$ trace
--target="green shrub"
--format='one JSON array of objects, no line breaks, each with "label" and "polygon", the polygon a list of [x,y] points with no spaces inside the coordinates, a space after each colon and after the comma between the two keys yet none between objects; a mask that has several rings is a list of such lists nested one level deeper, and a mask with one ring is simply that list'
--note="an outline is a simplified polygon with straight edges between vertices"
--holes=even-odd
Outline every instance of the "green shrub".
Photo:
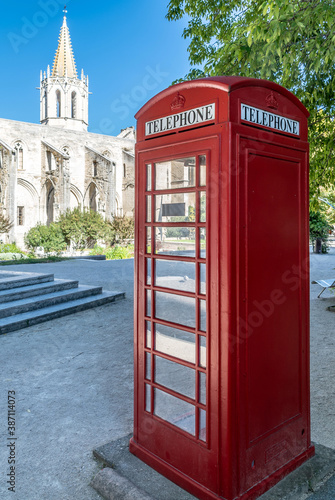
[{"label": "green shrub", "polygon": [[57,223],[52,223],[48,226],[40,224],[30,229],[25,236],[25,243],[28,248],[35,251],[38,247],[42,247],[46,254],[54,253],[58,254],[62,251],[66,250],[67,245],[62,231],[60,227]]},{"label": "green shrub", "polygon": [[112,247],[103,248],[102,246],[96,245],[94,247],[89,253],[89,255],[106,255],[106,260],[110,260],[125,259],[132,258],[134,253],[134,246],[135,245],[131,244],[126,246],[121,246],[117,245]]},{"label": "green shrub", "polygon": [[11,260],[26,259],[29,257],[23,253],[19,252],[20,253],[8,252],[3,252],[5,253],[0,253],[0,260]]},{"label": "green shrub", "polygon": [[107,248],[104,253],[106,257],[107,260],[126,259],[133,257],[133,254],[131,250],[127,247],[117,246],[112,246],[114,247]]},{"label": "green shrub", "polygon": [[90,250],[89,255],[105,255],[105,253],[106,249],[99,245],[95,244],[93,248],[93,249]]},{"label": "green shrub", "polygon": [[3,243],[1,244],[0,245],[0,253],[25,253],[18,247],[17,247],[15,243],[9,243],[5,244]]}]

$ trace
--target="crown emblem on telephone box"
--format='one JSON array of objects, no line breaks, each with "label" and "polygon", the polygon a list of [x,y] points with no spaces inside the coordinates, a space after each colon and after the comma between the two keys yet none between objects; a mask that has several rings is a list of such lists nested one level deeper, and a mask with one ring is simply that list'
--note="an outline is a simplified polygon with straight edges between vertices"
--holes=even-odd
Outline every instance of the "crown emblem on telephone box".
[{"label": "crown emblem on telephone box", "polygon": [[178,92],[171,104],[171,110],[175,110],[183,108],[186,100],[185,97]]},{"label": "crown emblem on telephone box", "polygon": [[266,98],[266,103],[268,107],[273,109],[277,109],[279,105],[278,102],[275,97],[273,91],[271,91],[271,92]]}]

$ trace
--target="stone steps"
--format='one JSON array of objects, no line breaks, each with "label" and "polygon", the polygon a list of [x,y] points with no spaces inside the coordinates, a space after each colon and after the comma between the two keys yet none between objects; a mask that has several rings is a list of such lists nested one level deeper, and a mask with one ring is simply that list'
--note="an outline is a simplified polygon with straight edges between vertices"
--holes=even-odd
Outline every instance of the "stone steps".
[{"label": "stone steps", "polygon": [[37,296],[43,294],[52,293],[58,291],[70,289],[77,288],[79,284],[78,281],[72,280],[68,280],[56,279],[53,281],[43,282],[35,284],[18,287],[0,291],[0,304],[3,303],[18,300],[25,298]]},{"label": "stone steps", "polygon": [[46,321],[91,308],[116,301],[125,297],[125,292],[116,292],[102,291],[102,287],[79,285],[78,281],[54,279],[54,274],[24,273],[5,271],[0,271],[0,334],[2,334]]},{"label": "stone steps", "polygon": [[54,275],[52,274],[30,273],[26,273],[6,271],[0,271],[0,290],[6,290],[18,287],[29,285],[54,281]]}]

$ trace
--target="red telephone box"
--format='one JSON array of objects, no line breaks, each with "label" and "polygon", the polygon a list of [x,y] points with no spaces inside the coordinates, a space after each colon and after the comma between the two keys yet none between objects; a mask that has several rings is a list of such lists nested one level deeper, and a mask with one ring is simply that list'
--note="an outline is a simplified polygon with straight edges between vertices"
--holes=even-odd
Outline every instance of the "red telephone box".
[{"label": "red telephone box", "polygon": [[254,499],[315,453],[310,439],[309,389],[308,178],[307,111],[298,99],[285,89],[269,81],[237,77],[212,77],[171,86],[153,98],[137,113],[136,180],[135,330],[135,416],[134,435],[130,443],[131,452],[200,499]]}]

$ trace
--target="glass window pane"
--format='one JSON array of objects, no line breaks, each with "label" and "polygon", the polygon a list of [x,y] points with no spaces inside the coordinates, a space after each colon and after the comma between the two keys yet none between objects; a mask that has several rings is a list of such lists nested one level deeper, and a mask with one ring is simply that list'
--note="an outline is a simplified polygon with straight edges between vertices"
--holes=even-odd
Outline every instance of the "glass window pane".
[{"label": "glass window pane", "polygon": [[174,357],[193,363],[195,363],[195,334],[178,329],[155,323],[155,350]]},{"label": "glass window pane", "polygon": [[155,165],[155,190],[175,189],[195,186],[195,171],[196,173],[195,157],[188,157],[190,158],[176,159],[163,162],[157,162]]},{"label": "glass window pane", "polygon": [[201,409],[199,409],[199,438],[200,440],[205,442],[207,441],[206,436],[206,411]]},{"label": "glass window pane", "polygon": [[171,255],[182,256],[195,257],[195,240],[194,235],[195,231],[195,227],[155,227],[155,253],[162,255]]},{"label": "glass window pane", "polygon": [[206,222],[206,193],[205,191],[201,191],[199,195],[200,195],[200,222]]},{"label": "glass window pane", "polygon": [[202,404],[206,405],[206,374],[202,372],[199,372],[199,402]]},{"label": "glass window pane", "polygon": [[151,412],[151,386],[147,384],[145,384],[145,409],[147,412]]},{"label": "glass window pane", "polygon": [[178,363],[156,356],[155,357],[155,382],[183,395],[193,399],[195,398],[195,370],[191,368],[183,366]]},{"label": "glass window pane", "polygon": [[151,290],[146,290],[146,316],[150,317],[151,315]]},{"label": "glass window pane", "polygon": [[145,259],[146,261],[146,284],[149,285],[151,284],[151,259]]},{"label": "glass window pane", "polygon": [[205,332],[206,330],[206,301],[204,300],[200,300],[200,330]]},{"label": "glass window pane", "polygon": [[200,268],[200,294],[206,294],[206,264],[199,264]]},{"label": "glass window pane", "polygon": [[146,222],[151,222],[151,196],[146,196]]},{"label": "glass window pane", "polygon": [[145,355],[145,377],[147,380],[151,380],[151,354],[146,352]]},{"label": "glass window pane", "polygon": [[155,195],[155,222],[195,222],[195,212],[196,196],[194,192],[189,193],[178,193],[159,195]]},{"label": "glass window pane", "polygon": [[152,228],[148,227],[146,229],[146,253],[151,253],[151,229]]},{"label": "glass window pane", "polygon": [[159,417],[185,431],[195,436],[195,407],[191,404],[179,399],[156,388],[154,390],[154,414]]},{"label": "glass window pane", "polygon": [[200,258],[206,258],[206,228],[200,228],[200,235],[199,233],[200,239]]},{"label": "glass window pane", "polygon": [[186,291],[195,293],[195,263],[189,262],[155,259],[155,285],[157,286]]},{"label": "glass window pane", "polygon": [[206,155],[200,155],[199,158],[200,176],[200,181],[199,185],[201,186],[205,186],[206,184]]},{"label": "glass window pane", "polygon": [[151,348],[151,336],[151,323],[150,321],[146,321],[146,346],[147,348]]},{"label": "glass window pane", "polygon": [[207,340],[206,337],[202,336],[199,336],[199,350],[200,348],[199,357],[199,365],[204,368],[206,368],[207,360],[207,355],[206,344]]},{"label": "glass window pane", "polygon": [[164,320],[195,328],[195,298],[187,297],[161,292],[155,292],[155,305],[156,303],[155,317]]},{"label": "glass window pane", "polygon": [[151,189],[151,183],[152,175],[151,164],[147,164],[146,167],[146,187],[147,191],[150,191]]}]

